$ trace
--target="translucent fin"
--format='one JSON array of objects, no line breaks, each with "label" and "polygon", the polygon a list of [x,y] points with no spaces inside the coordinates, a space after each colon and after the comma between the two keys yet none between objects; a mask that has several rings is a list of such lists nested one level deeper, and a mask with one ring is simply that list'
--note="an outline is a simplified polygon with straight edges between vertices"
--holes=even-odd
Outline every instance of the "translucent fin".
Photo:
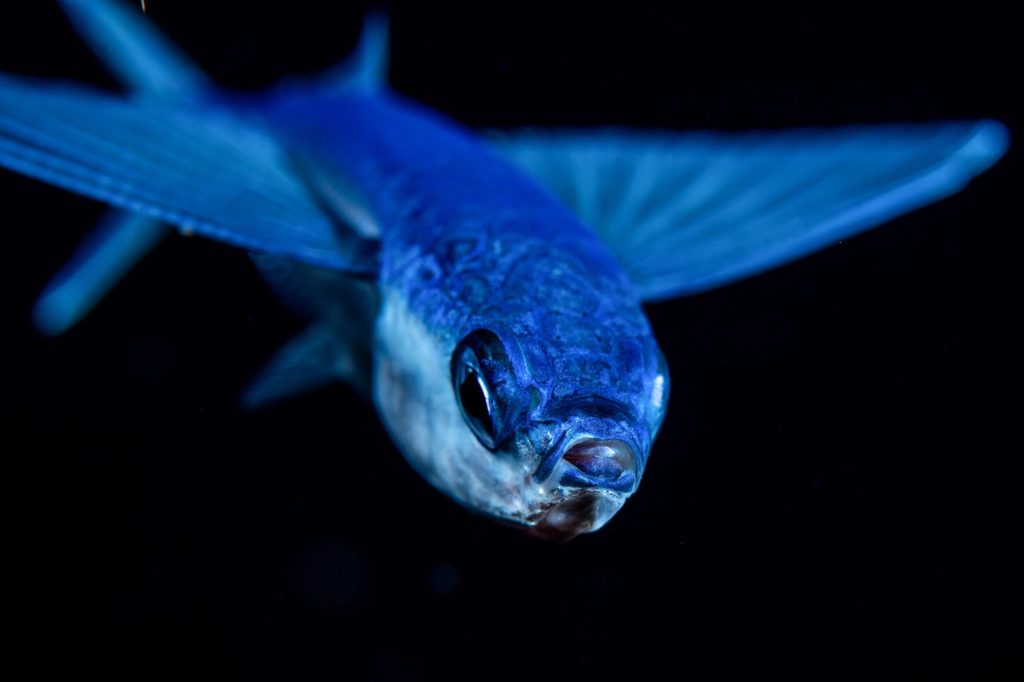
[{"label": "translucent fin", "polygon": [[146,98],[127,100],[71,86],[46,86],[0,76],[0,165],[96,199],[170,223],[189,233],[193,232],[246,249],[283,255],[327,268],[374,276],[377,269],[375,243],[340,233],[334,219],[315,200],[275,140],[259,128],[215,109]]},{"label": "translucent fin", "polygon": [[211,84],[203,72],[155,29],[139,7],[107,0],[60,0],[60,4],[80,35],[116,76],[136,92],[147,94],[169,95],[207,89]]},{"label": "translucent fin", "polygon": [[1007,129],[993,121],[873,126],[732,134],[720,133],[530,132],[497,140],[508,156],[549,188],[595,230],[617,256],[646,301],[700,292],[793,260],[952,193],[997,161],[1008,146]]},{"label": "translucent fin", "polygon": [[153,248],[168,232],[160,222],[139,214],[111,210],[93,233],[83,242],[74,256],[51,281],[38,300],[34,309],[34,321],[40,332],[51,335],[63,333],[88,313],[93,307],[127,272],[136,262]]},{"label": "translucent fin", "polygon": [[306,331],[283,347],[243,393],[242,402],[248,408],[259,408],[335,382],[344,381],[351,383],[364,395],[368,388],[369,357],[362,355],[344,341],[344,335],[337,334],[339,330],[330,320],[319,320],[311,325]]},{"label": "translucent fin", "polygon": [[[180,98],[190,93],[207,91],[212,85],[203,72],[154,28],[138,9],[107,0],[60,0],[60,4],[80,35],[114,75],[124,82],[136,96]],[[99,226],[86,238],[73,259],[55,276],[37,302],[34,313],[37,328],[43,333],[54,335],[65,332],[87,314],[132,266],[158,244],[169,230],[158,221],[149,217],[114,209],[109,211]]]},{"label": "translucent fin", "polygon": [[312,267],[289,259],[263,254],[252,254],[253,260],[276,294],[301,315],[315,320],[305,332],[282,349],[243,394],[243,403],[249,407],[259,407],[335,381],[346,382],[365,398],[369,398],[373,330],[378,304],[377,285],[336,272]]},{"label": "translucent fin", "polygon": [[290,259],[272,255],[252,253],[250,257],[277,297],[298,314],[307,318],[334,318],[346,320],[343,326],[346,330],[354,330],[357,338],[368,344],[372,334],[372,325],[376,316],[377,298],[376,285],[361,279],[353,278],[338,272],[310,266]]},{"label": "translucent fin", "polygon": [[352,237],[374,241],[380,238],[381,229],[365,195],[357,189],[355,185],[336,169],[329,170],[308,155],[292,154],[291,159],[293,169],[302,180],[314,199],[328,214],[337,218],[340,228],[348,233]]},{"label": "translucent fin", "polygon": [[328,89],[350,90],[354,88],[369,91],[380,90],[386,86],[389,54],[389,21],[384,13],[371,13],[366,16],[357,46],[348,58],[323,75],[319,86]]}]

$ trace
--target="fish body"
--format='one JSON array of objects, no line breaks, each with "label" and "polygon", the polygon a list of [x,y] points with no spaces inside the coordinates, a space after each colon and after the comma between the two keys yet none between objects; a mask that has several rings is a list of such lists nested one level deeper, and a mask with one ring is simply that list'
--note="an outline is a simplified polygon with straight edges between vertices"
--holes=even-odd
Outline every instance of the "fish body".
[{"label": "fish body", "polygon": [[956,191],[1002,156],[1007,144],[1005,128],[992,120],[757,133],[640,133],[628,131],[524,131],[488,141],[386,88],[386,23],[371,16],[354,56],[324,77],[287,83],[257,95],[226,94],[126,6],[106,0],[65,0],[62,4],[85,38],[132,90],[128,98],[0,75],[0,165],[106,202],[117,209],[43,294],[36,309],[37,325],[46,333],[59,333],[79,320],[137,259],[161,240],[168,225],[245,249],[282,298],[311,319],[307,331],[284,348],[244,394],[248,404],[262,404],[331,381],[345,381],[372,399],[388,431],[409,462],[439,489],[469,508],[546,537],[564,539],[602,527],[638,487],[670,394],[668,370],[641,305],[645,302],[698,293],[791,261]]},{"label": "fish body", "polygon": [[[450,121],[391,95],[340,94],[315,100],[301,92],[294,96],[281,95],[259,108],[269,125],[282,131],[294,149],[313,154],[318,171],[344,176],[345,184],[356,188],[380,223],[380,309],[375,332],[374,400],[390,431],[418,471],[471,507],[513,522],[535,522],[553,502],[551,492],[564,479],[603,488],[598,500],[610,514],[638,482],[667,398],[659,351],[635,290],[609,250],[563,204],[495,152]],[[510,384],[499,437],[510,451],[508,458],[481,453],[475,439],[460,439],[462,419],[447,395],[435,387],[449,383],[449,362],[459,341],[481,328],[497,334],[509,358],[506,380]],[[635,469],[601,485],[574,467],[555,466],[570,444],[586,439],[626,442],[637,457]],[[493,485],[496,471],[504,483]]]}]

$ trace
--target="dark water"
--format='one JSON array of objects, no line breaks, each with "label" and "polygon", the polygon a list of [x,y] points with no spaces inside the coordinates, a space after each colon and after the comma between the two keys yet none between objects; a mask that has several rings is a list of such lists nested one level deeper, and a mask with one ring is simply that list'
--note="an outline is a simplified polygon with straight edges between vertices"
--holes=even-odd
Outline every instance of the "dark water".
[{"label": "dark water", "polygon": [[[33,297],[101,212],[97,205],[7,173],[0,175],[4,213],[2,366],[7,581],[4,612],[18,633],[9,643],[41,678],[262,677],[310,679],[546,678],[660,670],[665,675],[862,677],[878,672],[991,679],[1020,670],[1019,527],[1021,244],[1019,149],[958,196],[784,269],[701,297],[653,306],[649,312],[672,368],[675,395],[640,492],[604,531],[563,546],[543,544],[465,512],[428,487],[405,464],[368,408],[339,386],[260,414],[241,413],[234,400],[249,375],[301,325],[276,304],[242,253],[200,240],[174,239],[151,257],[81,327],[56,341],[35,337],[28,320]],[[615,124],[646,127],[764,127],[980,117],[999,118],[1020,138],[1019,30],[994,2],[909,13],[851,3],[768,13],[736,5],[667,14],[625,6],[587,13],[503,5],[459,10],[433,4],[393,11],[395,87],[474,126]],[[150,14],[221,81],[239,87],[261,86],[288,72],[317,71],[348,51],[362,10],[311,3],[211,5],[150,0]],[[42,2],[1,10],[0,70],[110,83],[55,10]]]}]

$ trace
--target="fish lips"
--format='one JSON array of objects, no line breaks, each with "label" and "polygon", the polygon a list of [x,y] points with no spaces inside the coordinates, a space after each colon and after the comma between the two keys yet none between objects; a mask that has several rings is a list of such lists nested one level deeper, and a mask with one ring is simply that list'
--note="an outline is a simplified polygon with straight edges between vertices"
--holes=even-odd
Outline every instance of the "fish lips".
[{"label": "fish lips", "polygon": [[595,531],[604,525],[621,507],[625,500],[625,496],[614,492],[599,490],[581,490],[572,494],[546,509],[533,525],[527,528],[528,534],[548,540],[564,542],[584,533]]},{"label": "fish lips", "polygon": [[639,461],[633,449],[622,440],[610,439],[581,438],[542,463],[535,475],[542,474],[546,480],[558,480],[554,495],[555,500],[538,513],[528,531],[533,535],[551,540],[566,541],[580,534],[599,529],[621,508],[629,494],[636,489],[639,477]]},{"label": "fish lips", "polygon": [[544,460],[533,474],[534,480],[545,484],[554,478],[562,488],[595,488],[630,494],[636,489],[639,479],[639,461],[633,449],[622,440],[585,438],[576,441],[562,451],[553,453]]}]

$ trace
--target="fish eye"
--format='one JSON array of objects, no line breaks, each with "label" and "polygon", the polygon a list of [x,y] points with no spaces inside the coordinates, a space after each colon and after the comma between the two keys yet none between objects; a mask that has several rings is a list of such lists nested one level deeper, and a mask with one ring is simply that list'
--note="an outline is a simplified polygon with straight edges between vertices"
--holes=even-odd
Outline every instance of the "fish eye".
[{"label": "fish eye", "polygon": [[495,445],[494,404],[493,396],[487,383],[480,370],[477,358],[471,349],[465,348],[458,362],[457,376],[455,380],[456,396],[464,418],[478,439],[487,447],[493,449]]},{"label": "fish eye", "polygon": [[454,393],[464,419],[479,441],[489,449],[495,449],[500,439],[499,401],[495,390],[488,378],[488,370],[507,368],[507,359],[500,341],[494,334],[485,330],[477,330],[466,337],[456,350],[452,364]]}]

